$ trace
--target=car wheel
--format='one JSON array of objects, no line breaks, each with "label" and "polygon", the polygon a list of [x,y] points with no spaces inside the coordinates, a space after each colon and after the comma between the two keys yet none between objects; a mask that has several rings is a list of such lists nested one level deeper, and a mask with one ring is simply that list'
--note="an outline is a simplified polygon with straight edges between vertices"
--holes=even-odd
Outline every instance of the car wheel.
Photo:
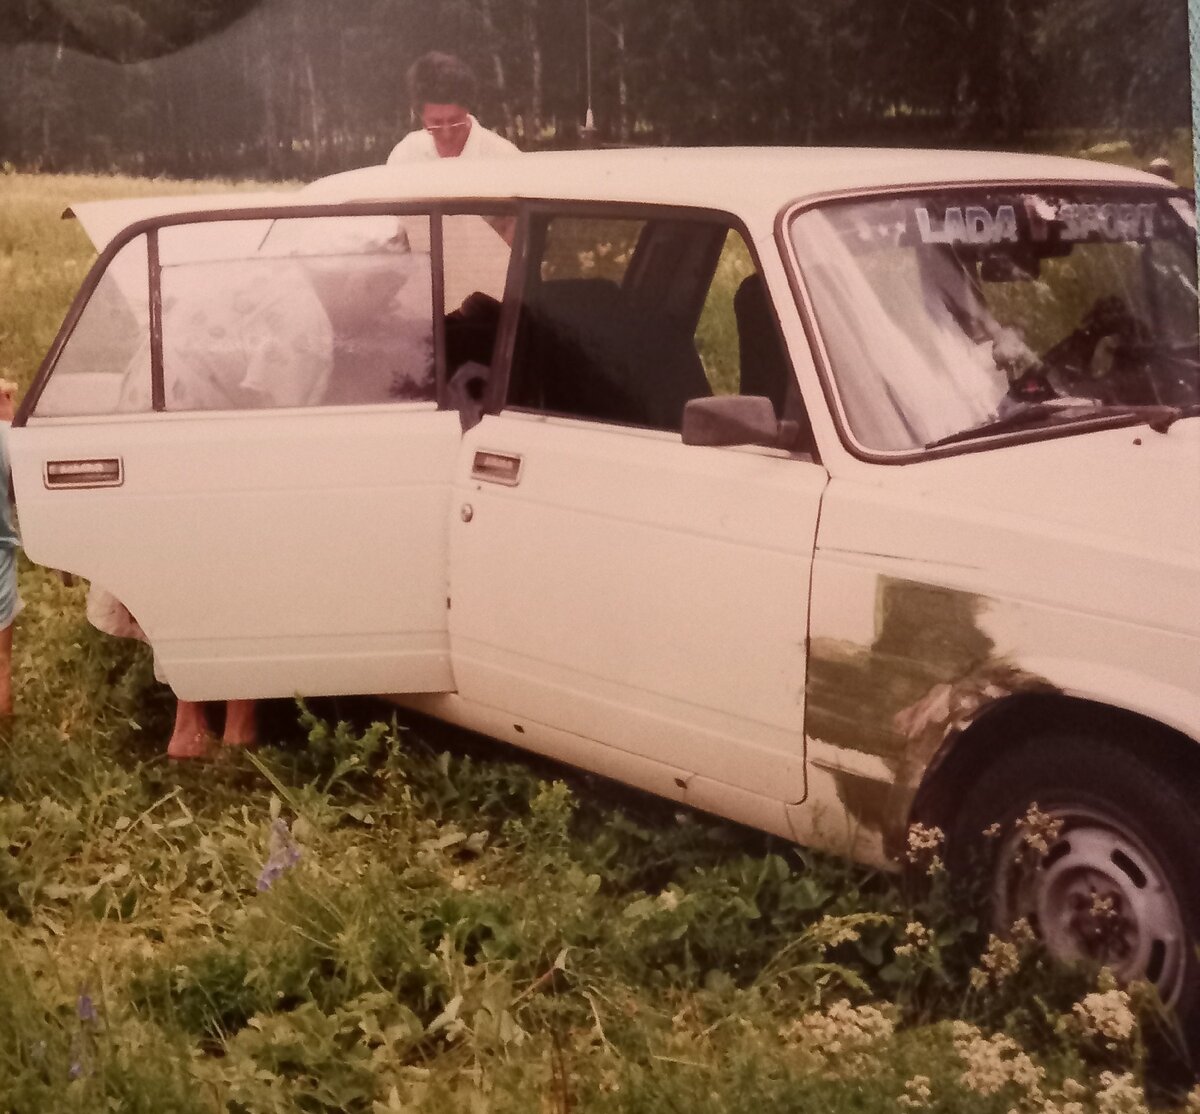
[{"label": "car wheel", "polygon": [[988,842],[983,833],[998,823],[999,833],[983,858],[990,860],[988,897],[993,931],[1003,934],[1020,918],[1026,919],[1051,956],[1069,962],[1086,961],[1108,966],[1123,983],[1142,978],[1154,985],[1164,1003],[1176,1009],[1189,1030],[1196,1031],[1200,928],[1200,815],[1184,785],[1168,780],[1147,762],[1107,739],[1056,733],[1025,741],[984,772],[967,793],[950,832],[950,866],[962,871]]}]

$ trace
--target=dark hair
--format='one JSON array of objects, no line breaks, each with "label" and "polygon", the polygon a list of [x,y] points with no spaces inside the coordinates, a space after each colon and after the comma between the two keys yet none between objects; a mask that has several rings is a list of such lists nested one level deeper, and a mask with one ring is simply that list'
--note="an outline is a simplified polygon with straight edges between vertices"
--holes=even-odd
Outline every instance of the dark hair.
[{"label": "dark hair", "polygon": [[449,54],[433,51],[425,54],[418,58],[408,70],[407,79],[411,105],[419,113],[424,104],[455,104],[469,109],[474,105],[476,94],[476,78],[471,69],[458,57]]}]

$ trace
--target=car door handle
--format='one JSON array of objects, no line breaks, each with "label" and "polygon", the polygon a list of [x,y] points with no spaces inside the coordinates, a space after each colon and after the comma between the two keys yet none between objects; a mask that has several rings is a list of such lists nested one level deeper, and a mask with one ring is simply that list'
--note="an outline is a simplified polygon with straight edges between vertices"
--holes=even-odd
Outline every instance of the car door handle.
[{"label": "car door handle", "polygon": [[121,458],[87,458],[85,459],[51,460],[45,462],[43,472],[44,483],[47,488],[83,488],[120,486],[123,482],[123,464]]},{"label": "car door handle", "polygon": [[474,453],[471,477],[475,479],[507,486],[517,486],[520,481],[523,461],[520,455],[481,450]]}]

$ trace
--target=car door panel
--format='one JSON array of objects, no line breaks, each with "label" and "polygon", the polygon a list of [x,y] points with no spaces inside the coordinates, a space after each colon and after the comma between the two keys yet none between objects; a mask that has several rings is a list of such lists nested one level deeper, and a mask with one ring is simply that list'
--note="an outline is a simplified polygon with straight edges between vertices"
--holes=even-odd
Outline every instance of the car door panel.
[{"label": "car door panel", "polygon": [[[803,724],[808,586],[817,509],[825,471],[772,450],[714,450],[682,445],[677,435],[511,412],[484,419],[465,439],[454,495],[461,507],[451,526],[451,646],[459,690],[464,696],[775,799],[800,800],[804,794]],[[519,481],[513,484],[478,477],[476,453],[520,459]]]},{"label": "car door panel", "polygon": [[[461,439],[457,413],[436,411],[431,403],[283,411],[132,415],[90,420],[34,420],[12,431],[13,474],[30,559],[75,573],[104,586],[130,609],[155,647],[157,661],[177,694],[188,699],[447,690],[452,687],[446,632],[446,531],[452,470]],[[118,459],[123,471],[121,486],[49,489],[43,479],[48,461]]]}]

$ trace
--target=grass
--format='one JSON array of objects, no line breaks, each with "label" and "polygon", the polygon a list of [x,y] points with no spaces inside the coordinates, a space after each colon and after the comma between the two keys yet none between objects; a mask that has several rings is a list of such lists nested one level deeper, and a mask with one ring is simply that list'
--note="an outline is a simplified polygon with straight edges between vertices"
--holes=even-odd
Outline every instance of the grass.
[{"label": "grass", "polygon": [[[851,866],[390,711],[369,701],[270,706],[263,718],[268,744],[254,754],[230,752],[203,766],[173,766],[161,755],[171,710],[143,646],[102,637],[83,618],[83,588],[24,565],[15,667],[17,710],[0,755],[0,1109],[16,1112],[90,1110],[415,1112],[892,1111],[910,1104],[931,1110],[1105,1114],[1141,1109],[1153,1009],[1079,973],[1049,973],[1033,947],[1007,953],[986,941],[932,860],[908,883]],[[0,369],[26,384],[90,256],[77,230],[56,220],[66,199],[155,191],[162,183],[0,176],[0,235],[8,274],[21,273],[21,297],[3,304]],[[1141,1017],[1141,1024],[1106,1034],[1099,1017]]]}]

